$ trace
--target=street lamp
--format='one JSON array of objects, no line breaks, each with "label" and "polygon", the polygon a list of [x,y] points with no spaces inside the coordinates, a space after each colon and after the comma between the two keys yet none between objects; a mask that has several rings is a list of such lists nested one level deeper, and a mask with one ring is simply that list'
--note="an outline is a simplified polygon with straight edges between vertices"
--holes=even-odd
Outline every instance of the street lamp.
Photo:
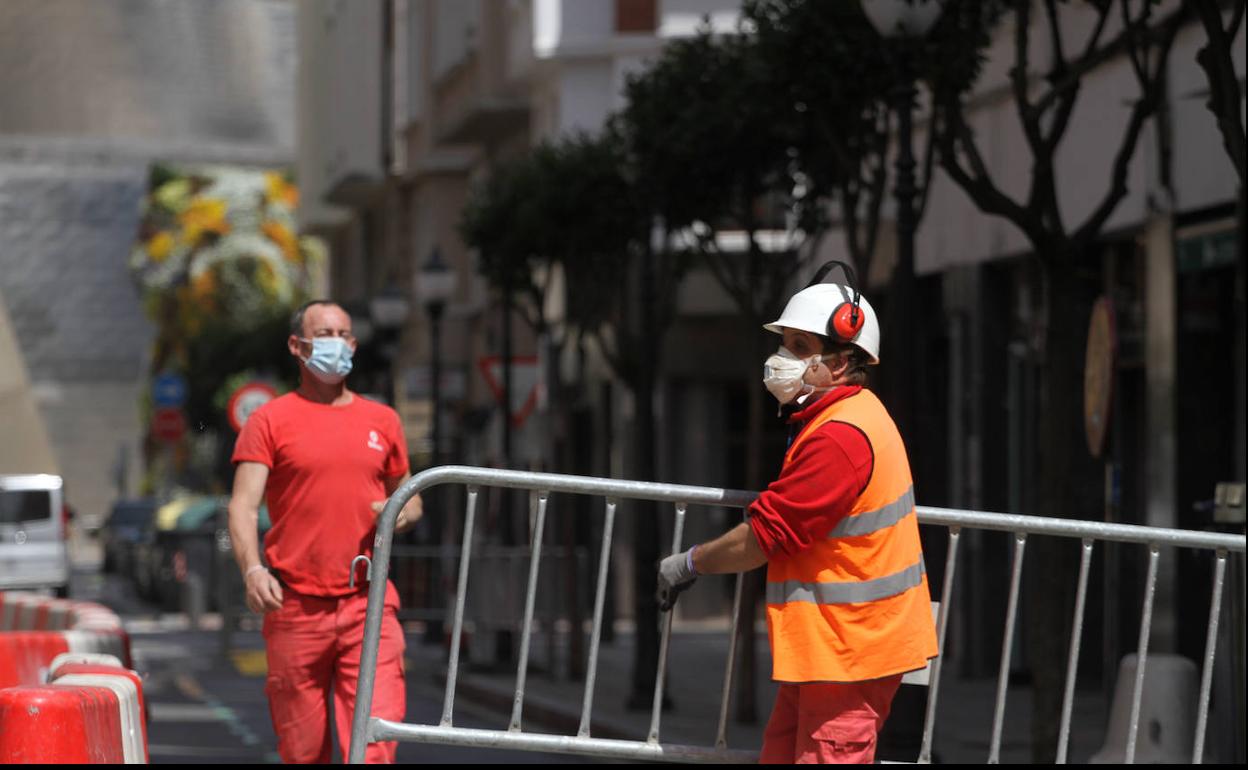
[{"label": "street lamp", "polygon": [[865,0],[862,5],[865,15],[881,36],[895,41],[895,56],[898,72],[897,85],[892,91],[893,108],[898,118],[895,194],[897,206],[896,226],[897,248],[889,306],[893,328],[889,336],[894,341],[889,354],[890,379],[898,384],[892,390],[896,400],[894,415],[904,435],[916,428],[914,420],[914,361],[917,351],[913,322],[915,295],[914,238],[917,227],[915,165],[912,143],[914,101],[916,97],[915,75],[910,49],[927,34],[940,16],[941,4],[936,0]]},{"label": "street lamp", "polygon": [[391,285],[383,289],[372,297],[369,303],[369,311],[371,319],[378,330],[388,331],[400,328],[410,315],[410,302],[407,296],[398,287]]},{"label": "street lamp", "polygon": [[440,388],[441,355],[440,350],[440,321],[446,305],[455,288],[456,278],[441,259],[439,249],[435,246],[427,260],[418,273],[415,294],[429,315],[431,335],[430,341],[431,359],[430,363],[432,412],[432,439],[431,464],[436,465],[440,454],[440,413],[441,409]]}]

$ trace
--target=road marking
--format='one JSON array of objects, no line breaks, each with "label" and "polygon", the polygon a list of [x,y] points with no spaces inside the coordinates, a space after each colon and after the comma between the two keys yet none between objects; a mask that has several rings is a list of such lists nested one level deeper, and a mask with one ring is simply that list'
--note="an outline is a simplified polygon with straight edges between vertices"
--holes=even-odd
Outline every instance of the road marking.
[{"label": "road marking", "polygon": [[267,675],[267,659],[265,650],[244,650],[232,652],[230,658],[237,672],[244,676],[251,677],[258,677]]}]

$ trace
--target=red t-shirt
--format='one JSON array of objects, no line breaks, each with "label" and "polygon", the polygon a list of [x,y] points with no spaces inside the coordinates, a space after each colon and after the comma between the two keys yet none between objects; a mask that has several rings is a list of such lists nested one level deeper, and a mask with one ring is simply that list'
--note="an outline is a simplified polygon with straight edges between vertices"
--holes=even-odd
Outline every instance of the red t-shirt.
[{"label": "red t-shirt", "polygon": [[386,499],[384,480],[401,477],[409,471],[406,443],[397,412],[388,407],[355,395],[349,404],[334,406],[312,402],[294,392],[268,402],[250,416],[236,442],[232,462],[258,462],[271,469],[265,491],[272,527],[265,537],[265,554],[271,568],[297,593],[321,596],[343,596],[368,587],[358,571],[355,590],[348,587],[352,559],[361,553],[372,557],[376,515],[370,503]]},{"label": "red t-shirt", "polygon": [[[749,523],[756,540],[768,559],[795,555],[826,536],[850,510],[869,482],[874,466],[873,450],[865,435],[858,428],[842,422],[829,421],[818,428],[799,445],[790,461],[782,470],[779,477],[751,504]],[[841,386],[792,414],[789,419],[796,436],[806,424],[835,402],[857,394],[863,389],[859,386]]]}]

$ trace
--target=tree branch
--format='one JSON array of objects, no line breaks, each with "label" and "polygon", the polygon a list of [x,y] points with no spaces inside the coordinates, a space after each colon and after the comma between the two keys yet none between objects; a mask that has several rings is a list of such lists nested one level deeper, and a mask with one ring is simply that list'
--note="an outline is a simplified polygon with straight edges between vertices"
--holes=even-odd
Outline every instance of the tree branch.
[{"label": "tree branch", "polygon": [[[1148,82],[1147,61],[1143,58],[1146,54],[1140,50],[1134,29],[1137,23],[1131,19],[1129,6],[1130,0],[1120,0],[1120,6],[1122,13],[1128,58],[1131,63],[1138,82],[1143,86]],[[1145,0],[1145,8],[1148,9],[1148,0]]]},{"label": "tree branch", "polygon": [[1058,71],[1063,71],[1067,65],[1062,38],[1057,20],[1056,0],[1045,0],[1045,9],[1056,63],[1054,69]]},{"label": "tree branch", "polygon": [[[1138,33],[1129,28],[1123,30],[1112,40],[1099,49],[1095,47],[1100,37],[1108,16],[1108,7],[1105,14],[1100,18],[1084,52],[1077,62],[1069,67],[1063,75],[1044,96],[1040,98],[1033,108],[1042,112],[1048,109],[1071,88],[1078,88],[1083,76],[1104,64],[1123,52],[1130,37]],[[1181,9],[1175,11],[1158,26],[1163,26],[1176,17],[1180,17],[1183,13]],[[1151,37],[1156,31],[1145,32],[1145,37]]]},{"label": "tree branch", "polygon": [[1015,65],[1010,72],[1010,79],[1017,113],[1028,141],[1033,147],[1041,144],[1041,140],[1038,113],[1031,105],[1029,90],[1029,73],[1030,61],[1029,36],[1031,13],[1031,0],[1019,0],[1015,5],[1015,38],[1016,60]]},{"label": "tree branch", "polygon": [[1096,238],[1110,215],[1127,192],[1126,180],[1131,159],[1146,120],[1156,112],[1161,96],[1160,79],[1166,76],[1165,70],[1172,44],[1182,21],[1181,14],[1175,14],[1163,25],[1155,74],[1146,74],[1141,86],[1141,98],[1134,104],[1130,120],[1114,161],[1111,173],[1111,183],[1100,203],[1085,223],[1078,228],[1071,240],[1077,252],[1081,251]]},{"label": "tree branch", "polygon": [[[1248,151],[1239,106],[1241,102],[1239,81],[1235,72],[1231,52],[1234,36],[1223,29],[1220,4],[1214,0],[1193,0],[1192,4],[1206,32],[1208,40],[1195,57],[1205,73],[1210,89],[1207,107],[1214,115],[1227,152],[1243,186],[1245,175],[1245,164]],[[1236,7],[1232,29],[1236,28],[1246,4],[1240,1]]]},{"label": "tree branch", "polygon": [[[947,123],[953,124],[945,128],[940,142],[941,150],[941,166],[950,176],[972,199],[983,212],[1004,217],[1019,227],[1035,241],[1043,240],[1043,225],[1031,212],[1002,192],[992,181],[974,143],[974,136],[963,120],[961,115],[962,105],[957,103],[942,110]],[[958,151],[959,147],[971,167],[969,171],[961,166]]]}]

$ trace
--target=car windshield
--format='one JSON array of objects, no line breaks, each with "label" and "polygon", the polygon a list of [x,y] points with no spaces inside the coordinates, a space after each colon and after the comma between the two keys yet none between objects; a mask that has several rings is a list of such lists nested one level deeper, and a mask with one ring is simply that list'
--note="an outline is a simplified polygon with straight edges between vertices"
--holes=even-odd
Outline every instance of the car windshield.
[{"label": "car windshield", "polygon": [[115,507],[109,519],[109,524],[114,526],[118,525],[127,526],[144,526],[151,522],[156,508],[151,504],[123,504]]},{"label": "car windshield", "polygon": [[46,490],[0,490],[0,524],[16,524],[38,520],[47,520],[52,518],[51,503],[51,493]]}]

